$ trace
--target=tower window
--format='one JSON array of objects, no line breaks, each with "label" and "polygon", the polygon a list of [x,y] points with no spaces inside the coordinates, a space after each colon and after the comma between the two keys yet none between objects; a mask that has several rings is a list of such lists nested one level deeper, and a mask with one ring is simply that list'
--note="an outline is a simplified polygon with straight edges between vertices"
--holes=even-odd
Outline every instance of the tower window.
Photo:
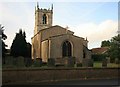
[{"label": "tower window", "polygon": [[43,23],[43,24],[47,24],[47,17],[45,13],[43,16],[43,21],[42,19]]}]

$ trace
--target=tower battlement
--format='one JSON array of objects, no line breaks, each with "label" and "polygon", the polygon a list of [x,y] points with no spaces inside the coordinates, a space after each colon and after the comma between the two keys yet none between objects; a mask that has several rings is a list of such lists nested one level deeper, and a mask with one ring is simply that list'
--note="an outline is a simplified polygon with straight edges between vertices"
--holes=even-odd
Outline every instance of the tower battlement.
[{"label": "tower battlement", "polygon": [[50,8],[48,9],[43,8],[45,9],[41,8],[39,8],[39,4],[37,2],[37,9],[35,6],[35,22],[34,35],[41,30],[52,26],[53,16],[53,5],[51,6],[51,10]]}]

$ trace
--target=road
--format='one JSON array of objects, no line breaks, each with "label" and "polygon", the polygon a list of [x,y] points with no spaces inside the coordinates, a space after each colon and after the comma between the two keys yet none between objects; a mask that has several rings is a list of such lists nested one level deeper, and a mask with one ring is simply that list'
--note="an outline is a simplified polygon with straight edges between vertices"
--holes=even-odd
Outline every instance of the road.
[{"label": "road", "polygon": [[[93,79],[89,80],[91,79],[87,80],[76,80],[62,81],[48,82],[36,82],[32,83],[34,82],[30,83],[25,84],[27,83],[23,83],[23,85],[21,84],[17,85],[19,84],[15,85],[14,83],[14,85],[10,85],[10,84],[6,86],[9,87],[9,86],[12,87],[20,87],[18,86],[23,87],[47,87],[45,86],[50,87],[50,86],[55,87],[61,87],[68,86],[72,85],[81,87],[84,86],[90,86],[91,85],[97,87],[120,87],[119,85],[120,85],[119,81],[120,81],[120,79],[118,80],[119,79],[99,79],[97,80]],[[5,85],[1,87],[6,87]]]},{"label": "road", "polygon": [[100,79],[98,80],[77,80],[63,81],[49,82],[38,83],[38,84],[43,85],[118,85],[118,84],[120,85],[120,84],[119,84],[120,82],[119,83],[118,82],[119,81],[120,81],[120,80],[120,79],[118,80],[118,79]]}]

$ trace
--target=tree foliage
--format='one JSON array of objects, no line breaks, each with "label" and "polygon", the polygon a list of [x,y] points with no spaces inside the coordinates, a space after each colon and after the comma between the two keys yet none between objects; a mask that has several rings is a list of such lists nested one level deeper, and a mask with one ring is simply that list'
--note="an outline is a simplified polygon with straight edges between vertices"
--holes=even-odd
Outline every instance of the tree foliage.
[{"label": "tree foliage", "polygon": [[101,47],[109,47],[110,45],[110,41],[109,40],[105,40],[103,41],[102,42]]},{"label": "tree foliage", "polygon": [[6,57],[5,56],[6,51],[7,51],[5,47],[7,47],[7,46],[3,40],[6,40],[7,38],[6,34],[4,34],[4,28],[3,30],[4,26],[2,28],[0,24],[0,31],[2,36],[1,40],[2,38],[2,58]]},{"label": "tree foliage", "polygon": [[116,58],[119,60],[120,60],[120,34],[119,34],[116,36],[112,37],[110,41],[109,40],[105,41],[102,41],[101,47],[105,47],[105,46],[109,47],[108,54],[108,55],[113,62]]},{"label": "tree foliage", "polygon": [[96,61],[100,61],[104,60],[107,56],[106,54],[93,54],[92,57],[93,60]]},{"label": "tree foliage", "polygon": [[0,40],[2,43],[1,42],[2,46],[2,63],[5,64],[5,54],[7,51],[6,46],[7,48],[7,46],[4,41],[5,39],[6,41],[7,37],[5,33],[4,35],[4,28],[3,30],[4,26],[1,26],[1,23],[0,25]]},{"label": "tree foliage", "polygon": [[16,35],[13,41],[11,48],[11,55],[15,57],[21,56],[26,57],[27,57],[27,51],[28,53],[27,47],[26,36],[24,31],[23,33],[21,29],[20,28],[19,33],[16,33]]},{"label": "tree foliage", "polygon": [[120,34],[116,35],[118,36],[114,36],[111,40],[111,43],[110,48],[108,52],[109,55],[112,60],[113,58],[113,60],[117,58],[120,60]]}]

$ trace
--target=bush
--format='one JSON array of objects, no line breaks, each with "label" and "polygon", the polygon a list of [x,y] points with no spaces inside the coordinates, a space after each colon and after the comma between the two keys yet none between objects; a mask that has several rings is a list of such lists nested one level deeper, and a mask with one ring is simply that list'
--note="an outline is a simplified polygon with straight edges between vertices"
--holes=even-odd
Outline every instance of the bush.
[{"label": "bush", "polygon": [[107,57],[107,55],[105,54],[93,54],[92,57],[93,61],[101,61]]},{"label": "bush", "polygon": [[51,58],[49,58],[48,61],[47,65],[51,67],[55,66],[55,59]]}]

